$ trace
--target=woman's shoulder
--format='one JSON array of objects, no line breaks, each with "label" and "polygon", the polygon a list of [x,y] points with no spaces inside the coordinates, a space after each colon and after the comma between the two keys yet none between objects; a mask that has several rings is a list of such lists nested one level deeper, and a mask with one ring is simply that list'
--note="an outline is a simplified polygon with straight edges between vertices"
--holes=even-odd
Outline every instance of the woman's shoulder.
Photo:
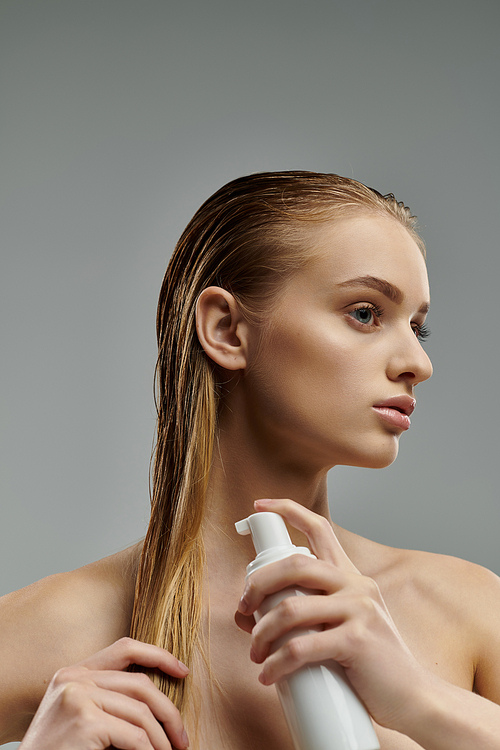
[{"label": "woman's shoulder", "polygon": [[452,556],[422,551],[398,549],[365,540],[360,544],[361,557],[367,564],[362,572],[373,578],[378,584],[391,613],[406,632],[420,635],[424,631],[433,634],[435,638],[445,638],[458,651],[462,653],[472,666],[475,689],[482,695],[500,703],[500,635],[498,629],[500,618],[500,578],[493,572],[477,564]]},{"label": "woman's shoulder", "polygon": [[426,606],[444,609],[454,616],[471,617],[475,619],[477,613],[493,599],[497,598],[500,607],[500,579],[496,574],[482,566],[453,556],[431,552],[394,548],[368,541],[368,547],[365,553],[372,559],[372,575],[379,583],[381,587],[396,592],[401,596],[406,595]]},{"label": "woman's shoulder", "polygon": [[486,629],[491,629],[495,617],[500,619],[500,578],[493,572],[477,564],[452,556],[424,551],[401,549],[384,545],[349,533],[346,537],[346,551],[353,550],[351,557],[361,572],[377,582],[385,598],[399,608],[405,606],[413,612],[420,611],[443,621],[449,620],[463,628],[471,628],[480,638]]},{"label": "woman's shoulder", "polygon": [[496,595],[500,606],[500,579],[496,574],[482,566],[454,556],[417,550],[390,549],[387,558],[387,567],[381,574],[382,581],[386,576],[388,582],[400,589],[408,589],[413,596],[439,607],[451,608],[454,614],[462,613],[463,617],[474,616]]},{"label": "woman's shoulder", "polygon": [[135,580],[141,545],[139,544],[118,553],[70,572],[55,574],[0,598],[0,740],[4,742],[17,737],[11,737],[13,723],[26,725],[35,710],[52,676],[60,667],[77,663],[123,636],[128,635],[133,602]]},{"label": "woman's shoulder", "polygon": [[72,571],[52,575],[4,596],[0,600],[2,626],[9,622],[21,634],[27,628],[36,634],[50,633],[50,637],[55,641],[54,634],[58,632],[65,635],[61,648],[74,636],[75,643],[83,650],[86,641],[101,637],[108,631],[113,633],[127,628],[133,602],[135,580],[141,545],[139,544]]},{"label": "woman's shoulder", "polygon": [[362,573],[377,580],[384,587],[394,587],[400,590],[410,587],[414,594],[418,593],[425,598],[438,601],[456,599],[463,603],[463,591],[468,591],[473,600],[483,600],[484,591],[499,591],[500,578],[491,571],[480,565],[453,556],[431,552],[392,547],[367,539],[342,529],[340,539],[347,553],[351,557]]},{"label": "woman's shoulder", "polygon": [[469,661],[471,676],[475,692],[500,704],[500,634],[498,628],[500,617],[500,578],[493,572],[477,564],[450,556],[426,552],[395,550],[393,570],[389,572],[388,580],[396,597],[401,596],[399,607],[414,616],[417,624],[429,629],[438,637],[444,638]]}]

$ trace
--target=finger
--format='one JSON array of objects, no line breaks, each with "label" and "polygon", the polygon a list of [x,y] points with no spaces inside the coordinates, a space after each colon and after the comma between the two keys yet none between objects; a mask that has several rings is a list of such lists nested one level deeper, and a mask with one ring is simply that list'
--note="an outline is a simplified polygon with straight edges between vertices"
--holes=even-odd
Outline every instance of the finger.
[{"label": "finger", "polygon": [[97,687],[89,681],[72,682],[56,687],[56,691],[49,699],[48,710],[38,711],[28,733],[34,730],[34,737],[40,740],[51,738],[55,747],[77,749],[81,750],[91,747],[100,750],[112,746],[126,750],[170,750],[171,745],[161,728],[145,705],[125,696],[110,692]]},{"label": "finger", "polygon": [[110,646],[80,662],[79,665],[92,670],[124,670],[133,663],[151,669],[157,668],[166,673],[179,678],[185,677],[189,672],[189,668],[164,649],[126,637],[117,641]]},{"label": "finger", "polygon": [[321,591],[327,594],[332,594],[348,586],[351,581],[356,585],[361,577],[358,573],[347,572],[330,563],[300,554],[296,554],[275,563],[271,563],[252,573],[247,579],[243,593],[238,606],[238,611],[247,616],[253,614],[260,606],[263,600],[268,596],[289,587],[300,587],[316,591]]},{"label": "finger", "polygon": [[[292,602],[296,607],[295,613],[290,606],[290,621],[296,625],[304,623],[302,614],[306,612],[307,600],[314,598],[318,619],[323,619],[325,627],[323,630],[311,630],[304,635],[304,628],[295,636],[291,630],[291,637],[273,653],[266,657],[263,666],[263,684],[269,684],[278,680],[306,664],[316,663],[331,659],[350,671],[356,665],[362,670],[366,670],[369,655],[379,651],[381,646],[388,638],[393,647],[397,641],[398,648],[408,649],[396,630],[389,614],[375,596],[365,595],[359,596],[357,592],[346,595],[337,595],[329,597],[303,597],[304,604]],[[267,644],[279,631],[279,625],[272,622],[273,609],[256,625],[252,639],[261,638],[264,650]],[[371,584],[376,585],[371,579],[365,579],[369,589]],[[268,626],[273,633],[265,633]]]},{"label": "finger", "polygon": [[[96,686],[93,690],[89,692],[89,696],[100,709],[108,715],[115,717],[143,730],[154,750],[169,750],[172,746],[166,733],[156,719],[148,705],[140,700],[136,700],[126,695],[113,691],[103,689]],[[170,737],[176,748],[187,748],[187,743],[182,741],[181,737]]]},{"label": "finger", "polygon": [[[151,742],[147,732],[141,727],[135,725],[126,720],[111,715],[107,715],[101,726],[93,733],[95,738],[92,747],[105,749],[114,748],[118,750],[157,750]],[[171,750],[172,746],[168,741],[165,750]],[[73,748],[73,744],[69,747]]]},{"label": "finger", "polygon": [[348,646],[349,642],[348,625],[344,623],[333,630],[309,633],[309,634],[292,638],[273,654],[264,661],[262,671],[259,676],[259,681],[265,685],[273,684],[285,678],[305,665],[331,660],[335,661],[344,666],[348,666],[346,655],[349,651]]},{"label": "finger", "polygon": [[[97,747],[101,748],[115,748],[118,750],[154,750],[153,746],[150,741],[146,733],[139,727],[135,727],[127,721],[111,716],[108,716],[105,732],[99,735],[101,742]],[[170,744],[166,746],[170,750],[171,746]]]},{"label": "finger", "polygon": [[96,686],[109,692],[124,695],[147,706],[157,721],[162,723],[168,736],[174,743],[176,747],[185,747],[184,725],[179,711],[169,699],[156,687],[148,676],[142,673],[137,673],[102,671],[90,671],[85,674]]},{"label": "finger", "polygon": [[318,596],[310,596],[304,597],[292,596],[287,598],[270,610],[257,624],[252,631],[251,648],[251,659],[257,663],[262,663],[277,646],[277,642],[285,637],[292,637],[315,631],[321,631],[325,628],[338,627],[349,615],[349,597],[343,596],[332,597]]},{"label": "finger", "polygon": [[259,511],[271,511],[281,514],[289,524],[306,535],[310,546],[313,552],[318,558],[332,563],[344,569],[358,572],[356,568],[343,549],[334,532],[330,521],[326,518],[289,499],[259,499],[254,502],[255,509]]}]

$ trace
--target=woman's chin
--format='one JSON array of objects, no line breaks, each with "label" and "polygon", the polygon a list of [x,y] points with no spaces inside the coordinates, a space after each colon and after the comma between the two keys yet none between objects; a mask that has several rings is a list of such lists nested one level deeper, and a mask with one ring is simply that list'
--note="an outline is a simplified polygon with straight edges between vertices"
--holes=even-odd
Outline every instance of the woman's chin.
[{"label": "woman's chin", "polygon": [[386,445],[372,451],[368,451],[361,456],[360,456],[349,465],[365,468],[380,469],[390,466],[396,459],[398,455],[399,445],[399,439],[392,440],[390,446]]}]

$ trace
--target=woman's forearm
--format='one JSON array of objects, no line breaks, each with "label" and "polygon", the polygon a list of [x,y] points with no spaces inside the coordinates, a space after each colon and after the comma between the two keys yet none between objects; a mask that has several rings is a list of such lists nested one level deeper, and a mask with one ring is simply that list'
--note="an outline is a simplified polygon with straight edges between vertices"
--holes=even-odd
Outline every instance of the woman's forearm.
[{"label": "woman's forearm", "polygon": [[437,678],[429,684],[428,689],[415,704],[415,711],[398,730],[412,738],[426,750],[500,750],[500,706],[478,695],[445,682]]}]

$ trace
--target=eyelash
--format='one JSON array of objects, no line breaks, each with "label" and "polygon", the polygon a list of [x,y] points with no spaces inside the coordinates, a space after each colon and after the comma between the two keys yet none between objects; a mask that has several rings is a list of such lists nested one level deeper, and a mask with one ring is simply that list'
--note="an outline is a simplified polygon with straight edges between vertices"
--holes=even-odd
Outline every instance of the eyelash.
[{"label": "eyelash", "polygon": [[[361,311],[370,310],[374,317],[381,319],[384,314],[384,310],[376,305],[366,303],[350,311],[349,314],[352,318],[354,313]],[[424,324],[420,325],[415,324],[411,327],[416,337],[422,342],[430,336],[430,330]],[[369,326],[374,324],[363,322],[358,320],[359,323],[364,326]]]},{"label": "eyelash", "polygon": [[414,330],[415,334],[420,341],[422,342],[424,341],[430,336],[431,332],[429,328],[423,324],[421,325],[415,325]]}]

